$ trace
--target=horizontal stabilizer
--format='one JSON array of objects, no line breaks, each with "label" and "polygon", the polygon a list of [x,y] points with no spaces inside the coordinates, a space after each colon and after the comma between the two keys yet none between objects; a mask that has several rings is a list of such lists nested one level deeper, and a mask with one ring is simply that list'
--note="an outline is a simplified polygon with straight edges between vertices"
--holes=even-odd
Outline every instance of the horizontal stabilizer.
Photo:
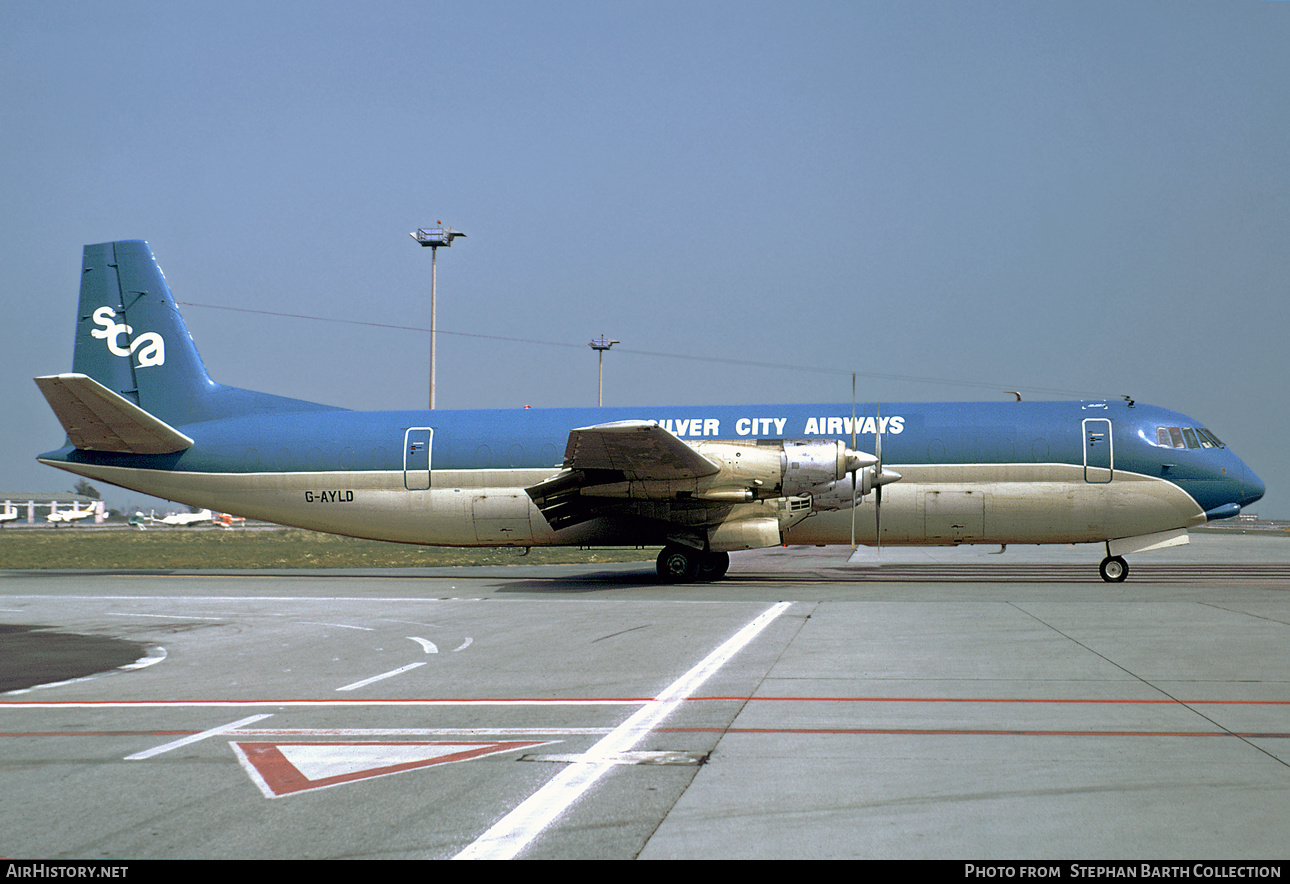
[{"label": "horizontal stabilizer", "polygon": [[69,373],[34,379],[64,428],[71,442],[77,449],[108,452],[144,454],[162,454],[185,450],[194,444],[193,440],[85,374]]}]

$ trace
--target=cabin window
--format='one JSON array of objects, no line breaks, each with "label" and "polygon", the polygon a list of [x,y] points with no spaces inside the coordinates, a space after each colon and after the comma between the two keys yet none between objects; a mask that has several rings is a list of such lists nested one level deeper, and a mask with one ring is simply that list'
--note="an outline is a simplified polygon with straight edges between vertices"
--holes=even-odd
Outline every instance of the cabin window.
[{"label": "cabin window", "polygon": [[1172,443],[1172,447],[1181,449],[1186,447],[1180,428],[1176,427],[1169,427],[1169,431]]},{"label": "cabin window", "polygon": [[1169,432],[1167,427],[1157,427],[1157,445],[1160,447],[1172,447]]},{"label": "cabin window", "polygon": [[1191,428],[1182,428],[1182,432],[1187,444],[1187,447],[1194,449],[1200,447],[1195,431]]}]

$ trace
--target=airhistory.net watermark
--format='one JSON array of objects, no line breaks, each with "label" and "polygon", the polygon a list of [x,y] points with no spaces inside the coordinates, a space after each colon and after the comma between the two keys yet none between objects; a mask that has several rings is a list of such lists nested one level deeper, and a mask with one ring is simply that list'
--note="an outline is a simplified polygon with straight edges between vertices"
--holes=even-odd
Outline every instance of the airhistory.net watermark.
[{"label": "airhistory.net watermark", "polygon": [[128,865],[108,865],[82,862],[74,863],[56,863],[36,861],[10,862],[6,864],[5,878],[125,878],[128,874]]}]

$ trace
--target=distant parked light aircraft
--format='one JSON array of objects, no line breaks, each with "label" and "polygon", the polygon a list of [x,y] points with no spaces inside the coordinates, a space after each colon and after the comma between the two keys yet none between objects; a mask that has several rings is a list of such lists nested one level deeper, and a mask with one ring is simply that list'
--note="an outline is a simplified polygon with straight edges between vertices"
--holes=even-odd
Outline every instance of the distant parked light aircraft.
[{"label": "distant parked light aircraft", "polygon": [[72,523],[93,516],[95,511],[89,504],[84,510],[77,509],[76,503],[72,504],[71,509],[59,511],[56,503],[50,503],[50,513],[45,517],[47,521],[55,524],[64,523]]},{"label": "distant parked light aircraft", "polygon": [[214,517],[210,509],[203,509],[195,513],[172,513],[156,521],[164,525],[186,527],[213,521]]},{"label": "distant parked light aircraft", "polygon": [[62,448],[39,456],[39,461],[91,479],[190,504],[325,532],[410,543],[465,546],[663,545],[657,564],[662,579],[680,582],[723,577],[732,551],[790,543],[911,545],[1097,543],[1106,548],[1099,572],[1109,582],[1126,578],[1126,554],[1186,542],[1188,529],[1235,514],[1264,495],[1263,482],[1209,430],[1181,413],[1129,401],[1093,400],[1067,402],[804,404],[359,412],[220,385],[210,379],[149,246],[140,240],[85,246],[73,372],[35,379],[69,436]]}]

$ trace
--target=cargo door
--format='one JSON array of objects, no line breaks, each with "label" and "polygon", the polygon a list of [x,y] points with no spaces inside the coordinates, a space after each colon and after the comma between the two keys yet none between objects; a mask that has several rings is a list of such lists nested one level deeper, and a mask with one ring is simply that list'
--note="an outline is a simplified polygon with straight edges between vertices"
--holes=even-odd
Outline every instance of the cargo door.
[{"label": "cargo door", "polygon": [[958,543],[984,539],[984,517],[987,494],[978,490],[926,490],[922,494],[925,540],[941,543]]}]

